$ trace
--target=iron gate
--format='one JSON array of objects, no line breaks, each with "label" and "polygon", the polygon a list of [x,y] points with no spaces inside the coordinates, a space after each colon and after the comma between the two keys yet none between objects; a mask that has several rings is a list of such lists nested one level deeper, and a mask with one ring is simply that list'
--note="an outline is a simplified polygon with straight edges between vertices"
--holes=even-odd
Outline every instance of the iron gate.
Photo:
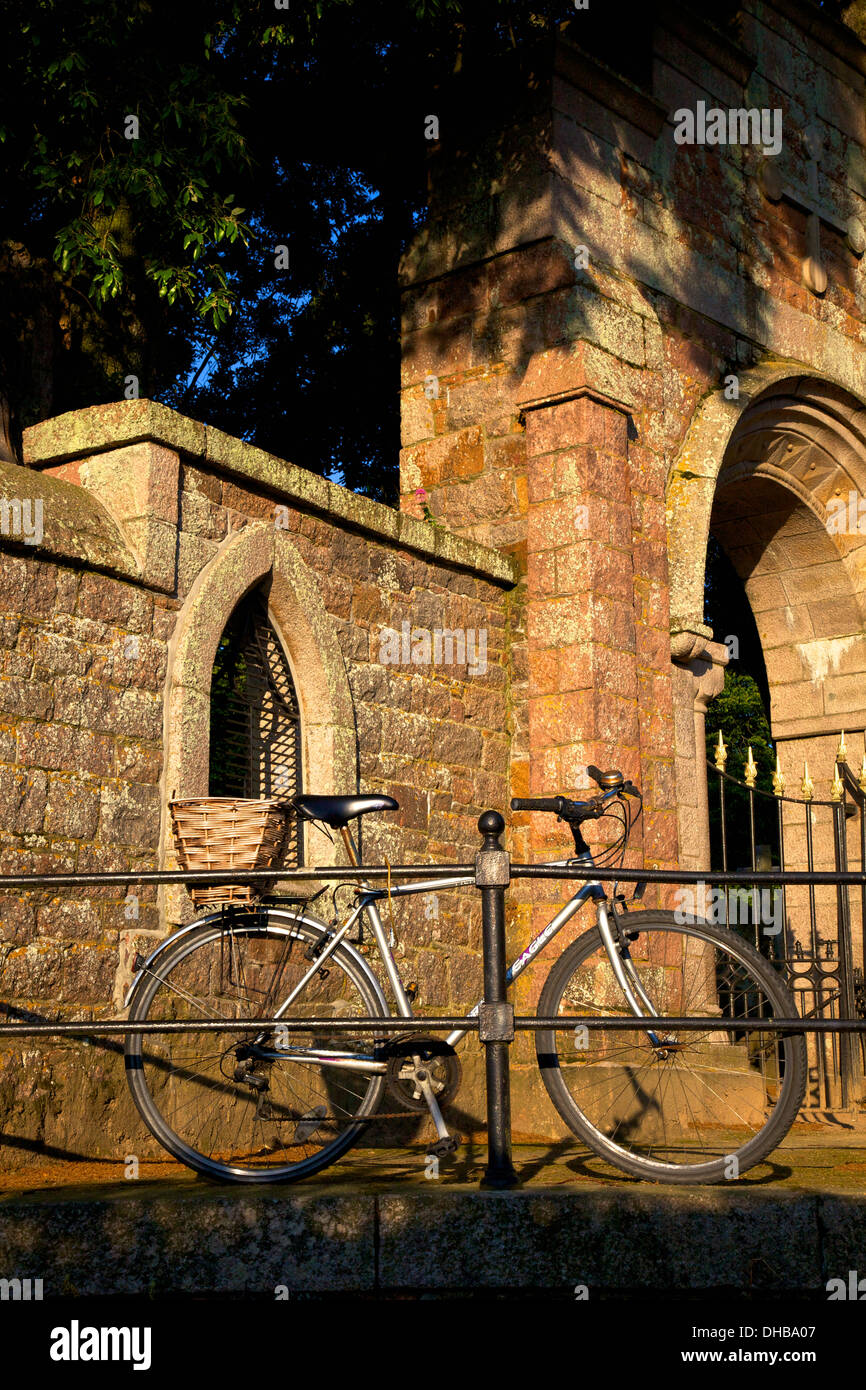
[{"label": "iron gate", "polygon": [[[772,792],[756,786],[758,771],[750,747],[742,781],[726,771],[727,751],[720,731],[708,775],[717,779],[716,798],[710,797],[712,867],[727,871],[816,870],[816,859],[832,857],[835,871],[866,870],[866,754],[858,777],[850,770],[843,733],[837,752],[830,800],[817,800],[806,763],[798,797],[785,796],[785,780],[778,756]],[[866,1018],[864,930],[866,919],[866,888],[861,887],[853,911],[849,886],[819,887],[799,887],[721,889],[719,919],[750,937],[758,950],[772,961],[790,984],[801,1017],[829,1020]],[[815,1110],[850,1109],[860,1102],[866,1061],[865,1035],[825,1033],[810,1036],[810,1076],[804,1106]],[[747,864],[731,863],[733,840],[740,857],[745,842]],[[758,839],[759,830],[767,837],[763,844]],[[849,864],[852,848],[857,862]]]}]

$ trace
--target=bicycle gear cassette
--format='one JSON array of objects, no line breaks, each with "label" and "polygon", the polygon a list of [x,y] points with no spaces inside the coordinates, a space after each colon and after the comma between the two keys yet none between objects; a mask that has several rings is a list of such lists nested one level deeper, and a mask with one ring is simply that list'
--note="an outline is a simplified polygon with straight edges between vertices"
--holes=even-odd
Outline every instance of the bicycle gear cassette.
[{"label": "bicycle gear cassette", "polygon": [[[405,1109],[418,1112],[427,1111],[427,1105],[420,1082],[422,1073],[428,1076],[435,1097],[440,1106],[447,1105],[458,1092],[461,1079],[460,1063],[455,1051],[439,1039],[419,1037],[405,1040],[400,1045],[406,1050],[388,1058],[386,1084],[390,1095]],[[420,1059],[420,1066],[416,1065],[415,1058]]]}]

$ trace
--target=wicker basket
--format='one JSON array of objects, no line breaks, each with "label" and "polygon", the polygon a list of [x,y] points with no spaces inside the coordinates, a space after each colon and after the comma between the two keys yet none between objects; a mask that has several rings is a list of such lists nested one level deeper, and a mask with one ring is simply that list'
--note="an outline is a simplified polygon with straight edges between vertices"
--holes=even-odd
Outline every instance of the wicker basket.
[{"label": "wicker basket", "polygon": [[[201,797],[168,802],[180,866],[188,870],[259,869],[270,867],[279,856],[287,831],[289,807],[275,799],[242,799],[222,797]],[[196,908],[229,902],[253,902],[266,886],[264,882],[253,885],[217,885],[190,888],[190,895]]]}]

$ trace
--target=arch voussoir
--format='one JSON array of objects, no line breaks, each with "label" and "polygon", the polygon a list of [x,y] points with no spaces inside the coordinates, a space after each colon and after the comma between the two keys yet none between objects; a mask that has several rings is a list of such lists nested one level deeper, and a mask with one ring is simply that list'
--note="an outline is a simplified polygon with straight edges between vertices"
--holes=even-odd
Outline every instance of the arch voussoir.
[{"label": "arch voussoir", "polygon": [[[210,687],[216,650],[227,623],[238,603],[260,583],[266,587],[270,615],[291,667],[301,713],[303,788],[325,794],[347,793],[357,790],[356,736],[351,692],[339,642],[316,581],[291,537],[257,521],[230,537],[196,578],[184,605],[170,646],[164,717],[166,754],[163,777],[163,815],[160,862],[170,868],[174,863],[167,799],[208,795],[210,740]],[[183,921],[189,899],[180,888],[166,891],[165,908],[168,921]],[[316,863],[331,846],[311,843],[307,858]]]}]

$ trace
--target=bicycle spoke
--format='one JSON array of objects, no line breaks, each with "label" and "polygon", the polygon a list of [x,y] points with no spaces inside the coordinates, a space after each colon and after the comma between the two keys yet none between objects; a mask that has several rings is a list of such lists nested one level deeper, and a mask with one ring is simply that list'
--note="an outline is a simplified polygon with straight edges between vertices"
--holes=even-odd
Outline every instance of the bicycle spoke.
[{"label": "bicycle spoke", "polygon": [[[353,1017],[380,1012],[364,983],[345,965],[338,950],[329,959],[326,974],[312,977],[294,1003],[291,1016],[334,1014],[334,1037],[293,1033],[287,1048],[274,1048],[275,1030],[224,1034],[167,1034],[156,1048],[139,1041],[140,1068],[129,1079],[139,1108],[158,1138],[181,1157],[215,1176],[242,1177],[252,1180],[299,1175],[324,1165],[356,1135],[363,1117],[378,1102],[384,1079],[377,1074],[348,1071],[315,1056],[316,1050],[364,1051],[368,1043],[342,1038]],[[146,982],[146,1009],[136,1016],[155,1021],[188,1017],[266,1017],[275,1012],[309,970],[302,934],[271,928],[259,915],[249,929],[241,922],[223,931],[216,925],[193,934],[164,959],[159,973]]]},{"label": "bicycle spoke", "polygon": [[[658,1016],[707,1017],[707,1032],[668,1037],[662,1032],[656,1046],[637,1022],[633,1032],[605,1029],[604,1018],[632,1018],[598,932],[579,939],[552,971],[545,993],[555,988],[556,998],[540,1001],[539,1012],[595,1017],[602,1026],[590,1029],[588,1049],[578,1054],[568,1050],[565,1032],[538,1038],[544,1080],[559,1111],[602,1157],[639,1175],[695,1182],[706,1173],[713,1181],[728,1175],[728,1160],[734,1155],[747,1168],[769,1150],[767,1137],[793,1120],[805,1074],[796,1039],[766,1041],[766,1034],[730,1033],[713,1028],[713,1020],[773,1016],[773,990],[784,1008],[793,1008],[763,962],[732,934],[675,924],[671,914],[646,912],[646,924],[630,954],[630,965]],[[765,1063],[768,1053],[776,1058],[775,1069]]]}]

